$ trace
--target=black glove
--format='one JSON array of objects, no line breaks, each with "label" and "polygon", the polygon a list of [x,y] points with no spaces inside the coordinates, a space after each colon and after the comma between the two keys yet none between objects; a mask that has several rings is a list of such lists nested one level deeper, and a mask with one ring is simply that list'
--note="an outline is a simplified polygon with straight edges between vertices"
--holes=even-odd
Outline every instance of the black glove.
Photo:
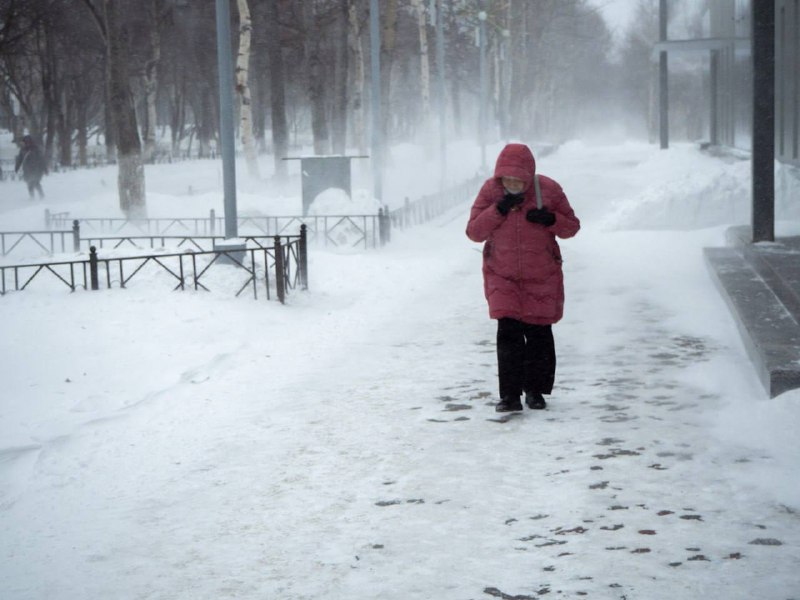
[{"label": "black glove", "polygon": [[532,209],[527,212],[526,217],[527,221],[548,227],[553,225],[556,219],[555,214],[545,208],[539,209]]},{"label": "black glove", "polygon": [[506,192],[502,200],[497,203],[497,209],[500,214],[504,216],[514,207],[522,204],[524,200],[524,193],[517,194],[513,194]]}]

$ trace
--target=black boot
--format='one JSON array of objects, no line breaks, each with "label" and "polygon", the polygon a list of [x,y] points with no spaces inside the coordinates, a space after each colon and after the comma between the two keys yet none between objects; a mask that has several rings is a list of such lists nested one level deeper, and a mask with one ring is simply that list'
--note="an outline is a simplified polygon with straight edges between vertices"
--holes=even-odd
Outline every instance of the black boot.
[{"label": "black boot", "polygon": [[522,404],[519,397],[513,397],[507,396],[502,399],[496,406],[496,412],[508,412],[523,411]]},{"label": "black boot", "polygon": [[525,402],[529,409],[538,410],[545,409],[547,405],[545,400],[542,394],[531,392],[525,392]]}]

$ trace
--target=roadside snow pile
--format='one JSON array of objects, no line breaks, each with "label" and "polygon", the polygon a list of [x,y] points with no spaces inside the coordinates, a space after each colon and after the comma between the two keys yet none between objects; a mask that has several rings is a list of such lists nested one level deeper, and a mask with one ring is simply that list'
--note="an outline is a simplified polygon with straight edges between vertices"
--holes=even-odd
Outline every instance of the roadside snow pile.
[{"label": "roadside snow pile", "polygon": [[601,222],[604,229],[699,229],[726,224],[745,224],[750,220],[751,186],[750,162],[742,160],[725,161],[707,154],[690,145],[674,147],[668,152],[651,153],[645,160],[632,168],[631,176],[645,182],[641,192],[633,196],[623,197],[611,203],[610,214]]}]

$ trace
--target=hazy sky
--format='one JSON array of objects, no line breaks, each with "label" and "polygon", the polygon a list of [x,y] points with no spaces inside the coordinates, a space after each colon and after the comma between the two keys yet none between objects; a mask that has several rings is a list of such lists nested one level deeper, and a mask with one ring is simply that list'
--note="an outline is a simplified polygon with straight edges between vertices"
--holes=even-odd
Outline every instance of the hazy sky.
[{"label": "hazy sky", "polygon": [[638,0],[589,0],[590,4],[598,7],[615,35],[619,36],[627,26],[635,10]]}]

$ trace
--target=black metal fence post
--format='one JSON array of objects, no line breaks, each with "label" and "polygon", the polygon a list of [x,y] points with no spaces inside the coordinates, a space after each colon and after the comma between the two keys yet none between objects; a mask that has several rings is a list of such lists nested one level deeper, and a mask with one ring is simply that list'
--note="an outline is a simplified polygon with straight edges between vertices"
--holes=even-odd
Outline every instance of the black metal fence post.
[{"label": "black metal fence post", "polygon": [[283,250],[279,234],[274,237],[275,266],[276,276],[276,288],[278,299],[283,305],[285,302],[285,274]]},{"label": "black metal fence post", "polygon": [[388,207],[379,208],[378,216],[379,238],[380,247],[386,245],[391,239],[391,224]]},{"label": "black metal fence post", "polygon": [[91,290],[99,290],[98,269],[98,263],[97,250],[95,246],[91,246],[89,260],[90,270]]},{"label": "black metal fence post", "polygon": [[307,234],[307,227],[305,224],[301,224],[300,230],[299,251],[299,263],[298,267],[299,271],[301,285],[303,290],[308,290],[308,257]]},{"label": "black metal fence post", "polygon": [[73,233],[73,248],[74,252],[80,252],[80,225],[79,220],[73,220],[72,235]]}]

